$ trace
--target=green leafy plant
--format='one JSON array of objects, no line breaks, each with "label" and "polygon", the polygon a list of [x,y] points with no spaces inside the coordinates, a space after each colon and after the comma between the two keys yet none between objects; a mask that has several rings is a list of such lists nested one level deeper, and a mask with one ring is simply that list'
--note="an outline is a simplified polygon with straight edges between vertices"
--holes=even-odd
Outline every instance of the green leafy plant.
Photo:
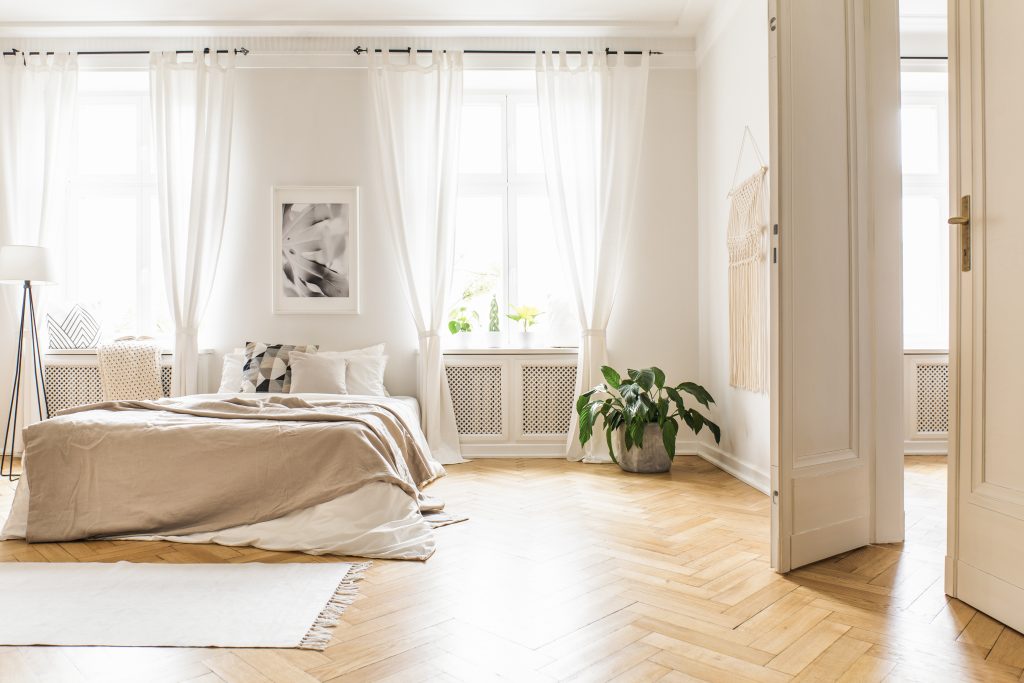
[{"label": "green leafy plant", "polygon": [[663,444],[670,459],[674,459],[680,420],[697,435],[706,426],[719,444],[721,439],[721,428],[697,410],[686,406],[683,395],[687,394],[707,409],[715,401],[704,387],[692,382],[685,382],[672,386],[666,384],[666,375],[660,368],[654,367],[637,370],[628,369],[626,379],[608,365],[601,368],[605,382],[584,393],[577,399],[576,408],[579,418],[579,438],[582,446],[592,438],[597,418],[601,418],[612,460],[617,463],[612,446],[612,437],[616,429],[624,430],[625,448],[642,447],[645,428],[648,424],[656,424],[661,428]]},{"label": "green leafy plant", "polygon": [[471,332],[473,328],[473,324],[479,322],[479,314],[475,311],[470,311],[466,306],[461,306],[452,310],[449,315],[448,329],[453,335],[461,332],[466,333]]},{"label": "green leafy plant", "polygon": [[492,295],[489,310],[489,324],[488,331],[493,333],[500,332],[500,317],[498,304],[496,296]]},{"label": "green leafy plant", "polygon": [[537,318],[543,314],[539,309],[531,306],[512,306],[513,313],[507,315],[508,318],[515,322],[522,322],[522,332],[527,332],[531,327],[537,323]]}]

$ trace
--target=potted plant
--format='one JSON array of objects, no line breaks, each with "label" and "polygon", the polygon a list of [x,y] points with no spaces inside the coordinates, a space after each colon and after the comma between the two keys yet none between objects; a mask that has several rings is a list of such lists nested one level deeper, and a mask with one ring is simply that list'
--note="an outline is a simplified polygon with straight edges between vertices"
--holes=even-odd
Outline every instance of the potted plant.
[{"label": "potted plant", "polygon": [[537,324],[537,318],[543,313],[535,307],[524,305],[511,307],[513,312],[507,315],[510,320],[521,323],[522,327],[520,334],[520,343],[523,348],[534,348],[536,343],[534,335],[530,328]]},{"label": "potted plant", "polygon": [[458,348],[465,348],[469,346],[470,334],[473,330],[474,323],[479,323],[479,316],[477,312],[470,310],[465,306],[461,306],[452,310],[449,315],[448,329],[452,335],[455,335],[455,346]]},{"label": "potted plant", "polygon": [[677,434],[680,420],[697,435],[706,426],[713,434],[716,444],[721,440],[721,429],[697,410],[686,406],[683,394],[689,395],[707,409],[715,401],[703,386],[688,381],[672,386],[666,384],[666,375],[660,368],[628,369],[626,379],[607,365],[601,368],[605,382],[582,394],[577,401],[576,408],[579,418],[579,438],[582,446],[592,438],[597,418],[601,418],[612,460],[625,471],[647,473],[668,471],[675,456]]},{"label": "potted plant", "polygon": [[493,295],[489,306],[489,318],[487,338],[487,344],[488,348],[498,348],[501,346],[500,323],[500,316],[498,303],[495,295]]}]

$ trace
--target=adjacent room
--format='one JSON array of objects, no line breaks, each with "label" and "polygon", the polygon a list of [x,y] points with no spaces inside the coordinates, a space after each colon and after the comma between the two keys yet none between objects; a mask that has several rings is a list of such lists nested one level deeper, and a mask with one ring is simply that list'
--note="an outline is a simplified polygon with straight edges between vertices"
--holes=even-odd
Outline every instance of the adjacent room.
[{"label": "adjacent room", "polygon": [[970,87],[953,76],[968,49],[951,30],[977,2],[885,1],[666,0],[487,3],[442,0],[151,3],[0,2],[0,422],[6,425],[0,464],[0,681],[743,681],[1020,680],[1024,673],[1022,626],[969,584],[969,494],[958,504],[955,483],[972,461],[955,440],[969,405],[960,403],[961,298],[972,291],[960,275],[971,216],[945,212],[965,184],[955,99]]}]

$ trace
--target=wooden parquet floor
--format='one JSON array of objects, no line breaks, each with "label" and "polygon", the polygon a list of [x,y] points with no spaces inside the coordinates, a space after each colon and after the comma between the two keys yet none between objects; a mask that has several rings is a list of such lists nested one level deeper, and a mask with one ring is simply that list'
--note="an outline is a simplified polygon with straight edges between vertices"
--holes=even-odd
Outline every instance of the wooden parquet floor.
[{"label": "wooden parquet floor", "polygon": [[[287,682],[312,681],[724,681],[1018,681],[1024,669],[1024,638],[943,593],[944,463],[938,458],[908,457],[908,543],[871,546],[780,577],[768,568],[769,499],[695,457],[682,457],[668,476],[623,475],[617,468],[541,460],[486,460],[450,468],[450,476],[430,489],[471,521],[438,530],[439,550],[427,563],[376,561],[325,652],[286,650],[0,647],[0,682],[103,681]],[[87,542],[47,545],[0,542],[0,561],[310,562],[335,560],[257,550],[147,542]],[[0,486],[0,508],[5,509],[11,490]]]}]

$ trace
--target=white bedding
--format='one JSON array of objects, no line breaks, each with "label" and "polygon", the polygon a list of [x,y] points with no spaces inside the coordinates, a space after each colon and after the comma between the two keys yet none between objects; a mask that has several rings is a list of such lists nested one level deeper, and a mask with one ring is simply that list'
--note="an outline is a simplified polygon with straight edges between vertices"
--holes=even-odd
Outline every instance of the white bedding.
[{"label": "white bedding", "polygon": [[[296,511],[277,519],[215,531],[178,536],[135,536],[117,537],[132,540],[165,540],[189,543],[213,543],[230,546],[252,546],[269,550],[298,551],[313,554],[328,554],[396,559],[427,559],[435,549],[433,530],[421,515],[420,509],[437,509],[440,505],[422,496],[419,506],[395,485],[384,483],[374,483],[324,503]],[[28,514],[28,480],[24,476],[19,482],[9,516],[0,535],[0,540],[25,537]],[[411,428],[419,429],[419,409],[415,397],[392,397],[388,402],[401,411]],[[338,399],[336,395],[296,394],[309,401]],[[209,398],[228,398],[239,394],[209,394]]]}]

